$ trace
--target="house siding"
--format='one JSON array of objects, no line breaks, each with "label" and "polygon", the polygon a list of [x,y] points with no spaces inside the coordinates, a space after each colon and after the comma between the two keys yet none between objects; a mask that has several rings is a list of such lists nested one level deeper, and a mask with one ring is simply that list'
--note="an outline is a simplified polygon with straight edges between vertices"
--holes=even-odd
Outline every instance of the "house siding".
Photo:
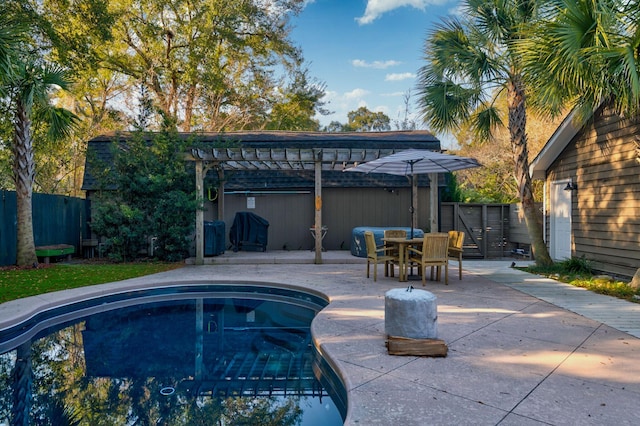
[{"label": "house siding", "polygon": [[[322,212],[323,224],[329,228],[322,246],[328,250],[350,250],[353,227],[366,226],[409,226],[410,222],[409,212],[410,194],[409,188],[397,189],[391,192],[381,188],[323,188],[322,193],[323,203]],[[225,208],[226,242],[229,247],[228,233],[237,211],[250,211],[266,219],[270,224],[269,229],[267,250],[288,250],[311,249],[315,244],[309,228],[314,224],[314,193],[308,194],[275,194],[249,195],[255,199],[255,208],[247,209],[247,195],[235,194],[225,195]],[[429,188],[419,188],[417,208],[419,213],[418,226],[424,230],[429,224]],[[217,207],[214,203],[207,203],[205,220],[214,220]]]},{"label": "house siding", "polygon": [[[579,188],[572,192],[572,254],[576,257],[584,256],[593,262],[595,269],[617,275],[632,276],[640,266],[640,162],[638,155],[640,139],[640,118],[625,119],[605,109],[597,112],[591,121],[581,129],[548,170],[546,183],[548,194],[553,181],[571,179]],[[549,241],[549,209],[546,217],[547,241]]]}]

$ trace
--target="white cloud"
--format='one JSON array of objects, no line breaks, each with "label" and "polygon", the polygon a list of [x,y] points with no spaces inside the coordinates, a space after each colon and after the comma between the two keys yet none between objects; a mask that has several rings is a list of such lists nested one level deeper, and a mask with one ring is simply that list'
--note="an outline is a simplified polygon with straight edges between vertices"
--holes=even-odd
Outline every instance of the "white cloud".
[{"label": "white cloud", "polygon": [[[348,123],[348,113],[356,110],[361,107],[365,107],[374,112],[382,112],[392,119],[392,128],[393,126],[393,120],[398,120],[405,116],[404,105],[396,105],[395,98],[402,98],[407,93],[399,91],[395,92],[381,93],[378,95],[386,99],[374,101],[375,94],[365,89],[357,88],[350,91],[341,93],[334,91],[326,91],[323,101],[328,102],[327,108],[333,112],[329,116],[316,115],[315,118],[319,120],[322,126],[327,125],[332,121],[337,121],[343,124]],[[375,106],[372,102],[376,102]]]},{"label": "white cloud", "polygon": [[357,88],[350,91],[341,93],[334,91],[327,91],[322,100],[328,103],[325,107],[334,112],[327,116],[316,115],[316,118],[320,121],[322,125],[326,125],[333,121],[337,121],[344,124],[348,122],[347,116],[349,112],[354,111],[361,107],[365,107],[369,108],[366,98],[371,95],[370,91],[361,88]]},{"label": "white cloud", "polygon": [[364,89],[357,88],[349,92],[344,93],[343,98],[347,100],[360,99],[370,94],[370,92]]},{"label": "white cloud", "polygon": [[465,14],[465,6],[464,6],[461,4],[460,4],[455,7],[448,10],[449,14],[450,15],[458,17],[463,17]]},{"label": "white cloud", "polygon": [[401,81],[414,78],[417,76],[413,73],[407,72],[405,73],[395,73],[387,74],[385,77],[385,81]]},{"label": "white cloud", "polygon": [[410,6],[420,10],[424,10],[426,6],[446,3],[448,0],[368,0],[366,8],[363,16],[355,19],[361,25],[365,25],[370,23],[384,14],[400,7]]},{"label": "white cloud", "polygon": [[388,116],[389,116],[389,106],[385,105],[379,105],[373,108],[373,112],[381,112]]},{"label": "white cloud", "polygon": [[396,91],[398,92],[381,93],[380,96],[385,97],[401,97],[406,95],[406,92],[404,91]]},{"label": "white cloud", "polygon": [[351,61],[351,62],[354,67],[367,68],[381,69],[385,69],[394,66],[400,65],[401,62],[393,60],[368,62],[364,60],[359,59],[355,59]]}]

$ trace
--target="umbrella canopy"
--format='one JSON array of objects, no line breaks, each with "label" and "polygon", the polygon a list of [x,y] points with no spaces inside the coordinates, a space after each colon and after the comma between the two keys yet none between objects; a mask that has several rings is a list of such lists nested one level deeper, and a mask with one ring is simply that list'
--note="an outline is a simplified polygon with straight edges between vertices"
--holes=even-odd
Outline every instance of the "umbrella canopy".
[{"label": "umbrella canopy", "polygon": [[[376,159],[344,170],[348,171],[368,173],[383,173],[410,177],[412,189],[414,182],[413,177],[417,174],[444,173],[482,166],[474,158],[464,157],[424,150],[409,149],[394,154]],[[414,212],[413,189],[411,190],[411,204],[410,208],[411,222],[411,239],[413,236],[413,216]]]},{"label": "umbrella canopy", "polygon": [[379,158],[375,160],[360,164],[355,167],[345,169],[345,171],[351,171],[369,173],[384,173],[405,176],[411,176],[416,174],[437,173],[444,173],[469,168],[478,167],[482,166],[474,158],[464,157],[424,150],[409,149],[391,155]]}]

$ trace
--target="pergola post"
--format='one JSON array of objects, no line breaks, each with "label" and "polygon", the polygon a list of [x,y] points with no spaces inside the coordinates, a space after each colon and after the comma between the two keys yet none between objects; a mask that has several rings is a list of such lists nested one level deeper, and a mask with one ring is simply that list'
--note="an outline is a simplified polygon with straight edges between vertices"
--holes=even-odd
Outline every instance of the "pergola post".
[{"label": "pergola post", "polygon": [[315,199],[315,257],[314,264],[323,264],[322,257],[322,164],[321,160],[322,152],[319,151],[315,153],[314,169]]},{"label": "pergola post", "polygon": [[224,192],[225,188],[224,179],[224,171],[222,167],[217,168],[218,178],[218,192],[217,196],[218,208],[218,220],[224,221],[224,215],[225,211],[224,204]]},{"label": "pergola post", "polygon": [[[195,265],[204,265],[204,212],[203,208],[198,208],[196,211],[196,222],[195,226],[196,234],[196,239],[195,243],[196,247],[196,256]],[[195,162],[196,188],[196,194],[197,200],[202,201],[204,200],[203,191],[203,161],[200,159],[196,159]]]}]

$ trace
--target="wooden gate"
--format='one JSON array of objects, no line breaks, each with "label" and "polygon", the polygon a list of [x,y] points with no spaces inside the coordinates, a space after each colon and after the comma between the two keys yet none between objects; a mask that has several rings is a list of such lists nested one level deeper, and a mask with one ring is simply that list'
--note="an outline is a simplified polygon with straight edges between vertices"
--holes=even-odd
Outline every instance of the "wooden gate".
[{"label": "wooden gate", "polygon": [[464,257],[469,258],[498,258],[509,256],[509,204],[478,204],[446,203],[441,203],[440,224],[441,231],[457,230],[465,232],[465,239],[463,247]]}]

